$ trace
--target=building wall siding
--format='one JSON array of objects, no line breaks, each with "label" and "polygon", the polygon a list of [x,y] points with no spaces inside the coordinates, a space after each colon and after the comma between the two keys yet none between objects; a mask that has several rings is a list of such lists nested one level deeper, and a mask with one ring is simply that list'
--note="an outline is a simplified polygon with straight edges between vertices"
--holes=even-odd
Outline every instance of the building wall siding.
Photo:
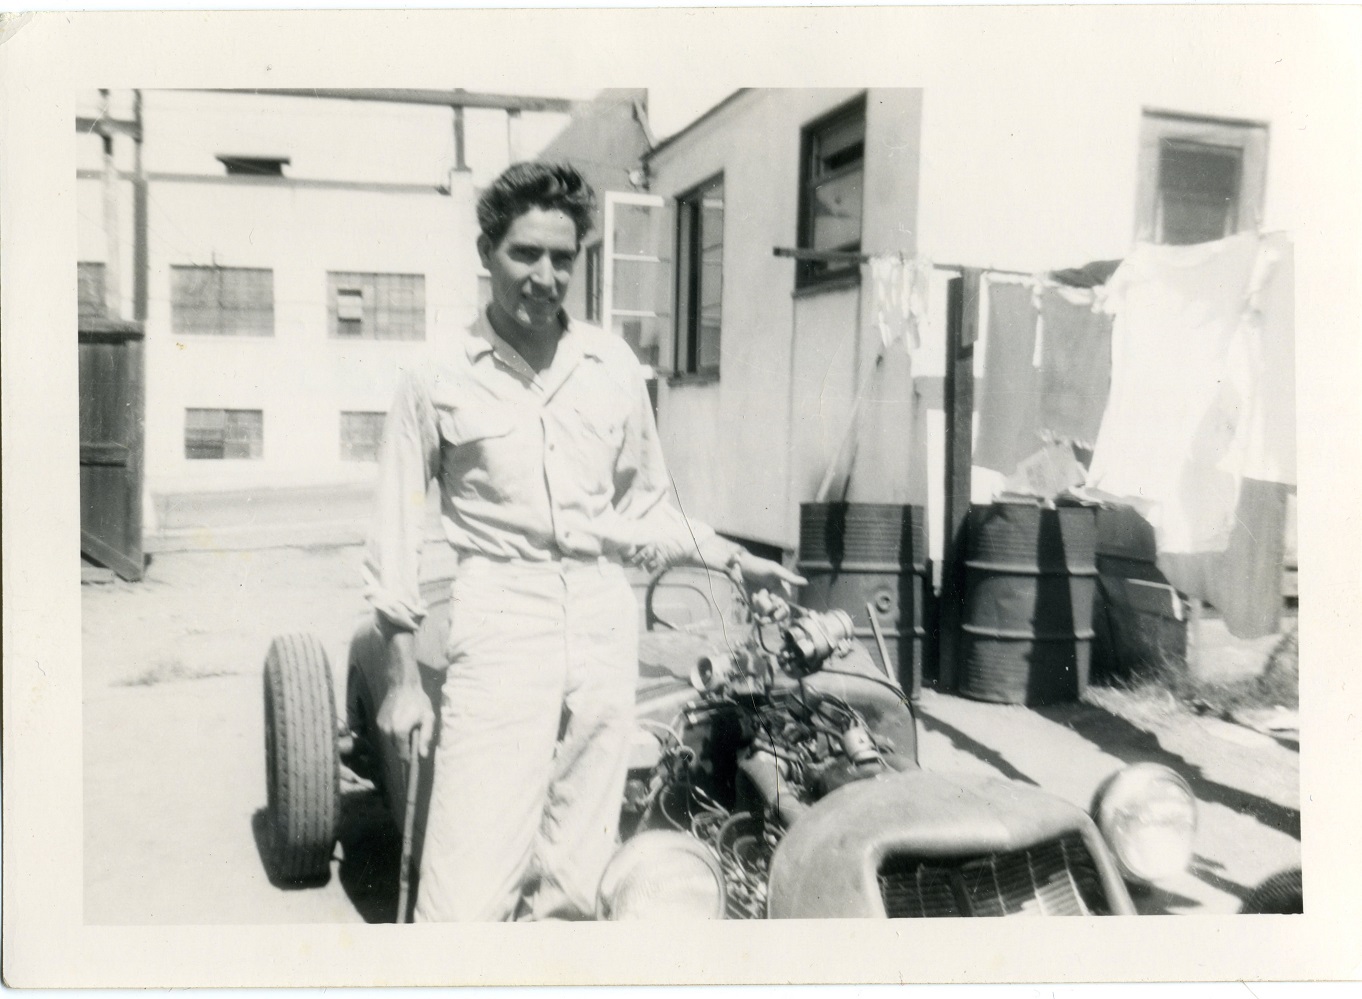
[{"label": "building wall siding", "polygon": [[[873,361],[872,347],[860,341],[858,317],[868,288],[829,289],[794,298],[794,262],[773,256],[774,247],[794,247],[797,237],[801,128],[862,91],[847,89],[750,91],[652,159],[652,191],[672,198],[721,171],[725,179],[725,253],[721,374],[716,384],[672,383],[661,387],[659,409],[664,447],[686,510],[731,534],[790,548],[795,543],[799,503],[811,497],[844,433],[862,366]],[[867,149],[863,245],[869,250],[914,250],[920,91],[871,89],[867,94]],[[865,488],[876,493],[878,473],[867,470]],[[663,357],[672,356],[669,337]]]}]

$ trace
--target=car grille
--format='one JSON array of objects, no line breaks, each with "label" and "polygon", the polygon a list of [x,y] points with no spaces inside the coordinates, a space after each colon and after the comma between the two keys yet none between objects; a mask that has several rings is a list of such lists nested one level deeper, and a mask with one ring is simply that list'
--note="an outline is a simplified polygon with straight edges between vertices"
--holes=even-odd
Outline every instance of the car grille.
[{"label": "car grille", "polygon": [[1111,914],[1097,867],[1081,836],[1075,833],[1020,851],[949,861],[898,856],[887,858],[879,869],[879,886],[888,917],[920,917],[1056,915],[1103,915]]}]

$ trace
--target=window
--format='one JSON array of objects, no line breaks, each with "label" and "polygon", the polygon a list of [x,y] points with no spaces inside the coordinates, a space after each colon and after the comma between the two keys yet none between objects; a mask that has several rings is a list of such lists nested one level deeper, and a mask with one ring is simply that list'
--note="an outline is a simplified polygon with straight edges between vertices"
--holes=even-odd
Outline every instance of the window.
[{"label": "window", "polygon": [[600,322],[603,327],[621,336],[631,347],[651,379],[659,362],[662,337],[671,325],[673,224],[667,203],[658,195],[608,191],[605,196],[604,227],[601,256],[603,267]]},{"label": "window", "polygon": [[258,157],[219,155],[215,157],[224,165],[227,175],[264,176],[283,177],[283,166],[290,164],[290,158],[272,157]]},{"label": "window", "polygon": [[603,244],[598,242],[585,249],[585,319],[589,322],[600,322],[602,315],[603,275],[602,259]]},{"label": "window", "polygon": [[1168,112],[1146,111],[1142,120],[1139,177],[1137,237],[1145,241],[1180,245],[1214,241],[1241,231],[1255,229],[1260,223],[1265,182],[1267,126],[1251,122],[1201,118]]},{"label": "window", "polygon": [[[861,98],[806,127],[802,136],[801,197],[798,248],[825,251],[858,253],[861,245],[865,131],[865,101]],[[859,263],[804,260],[799,262],[797,284],[802,287],[838,277],[859,276]]]},{"label": "window", "polygon": [[106,313],[105,296],[105,264],[97,262],[78,262],[77,268],[78,286],[78,313],[81,318],[101,317]]},{"label": "window", "polygon": [[384,428],[385,413],[379,412],[343,411],[340,415],[340,433],[341,459],[349,461],[377,461]]},{"label": "window", "polygon": [[722,307],[724,194],[724,181],[720,175],[677,199],[678,267],[677,292],[677,325],[675,371],[681,374],[717,373],[719,369]]},{"label": "window", "polygon": [[192,409],[186,409],[185,436],[185,458],[195,460],[258,459],[262,457],[263,418],[260,410]]},{"label": "window", "polygon": [[424,275],[367,273],[328,272],[328,306],[330,335],[335,338],[385,340],[421,340],[425,338]]},{"label": "window", "polygon": [[270,269],[236,268],[209,266],[172,266],[172,327],[175,335],[220,335],[273,336],[273,275]]}]

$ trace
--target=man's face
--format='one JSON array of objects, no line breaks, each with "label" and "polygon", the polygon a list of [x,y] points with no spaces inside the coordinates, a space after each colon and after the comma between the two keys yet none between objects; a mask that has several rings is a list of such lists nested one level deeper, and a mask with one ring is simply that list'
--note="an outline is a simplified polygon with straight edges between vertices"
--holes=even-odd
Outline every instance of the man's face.
[{"label": "man's face", "polygon": [[533,207],[516,219],[498,245],[492,246],[486,236],[479,237],[478,248],[482,263],[491,276],[492,309],[527,332],[539,335],[556,335],[560,332],[559,313],[569,287],[578,250],[577,232],[572,219],[562,210]]}]

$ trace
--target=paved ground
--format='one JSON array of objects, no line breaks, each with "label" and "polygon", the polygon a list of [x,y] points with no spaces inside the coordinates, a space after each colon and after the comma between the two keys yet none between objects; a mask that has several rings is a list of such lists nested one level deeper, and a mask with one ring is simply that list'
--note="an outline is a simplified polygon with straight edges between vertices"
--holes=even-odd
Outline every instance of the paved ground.
[{"label": "paved ground", "polygon": [[[268,882],[258,852],[259,819],[265,796],[260,672],[269,639],[280,632],[302,630],[321,636],[333,664],[341,661],[348,635],[366,614],[358,583],[358,548],[159,553],[144,584],[111,583],[83,587],[86,921],[90,923],[279,923],[389,919],[394,906],[398,845],[368,795],[346,793],[342,845],[327,885],[287,891]],[[1189,778],[1202,803],[1196,866],[1179,882],[1137,900],[1146,912],[1233,912],[1250,885],[1299,859],[1300,817],[1297,755],[1293,746],[1230,724],[1168,710],[1121,715],[1084,703],[1036,711],[979,703],[927,692],[921,705],[922,763],[931,769],[994,773],[1034,783],[1085,807],[1098,783],[1122,763],[1150,759],[1171,765]]]}]

